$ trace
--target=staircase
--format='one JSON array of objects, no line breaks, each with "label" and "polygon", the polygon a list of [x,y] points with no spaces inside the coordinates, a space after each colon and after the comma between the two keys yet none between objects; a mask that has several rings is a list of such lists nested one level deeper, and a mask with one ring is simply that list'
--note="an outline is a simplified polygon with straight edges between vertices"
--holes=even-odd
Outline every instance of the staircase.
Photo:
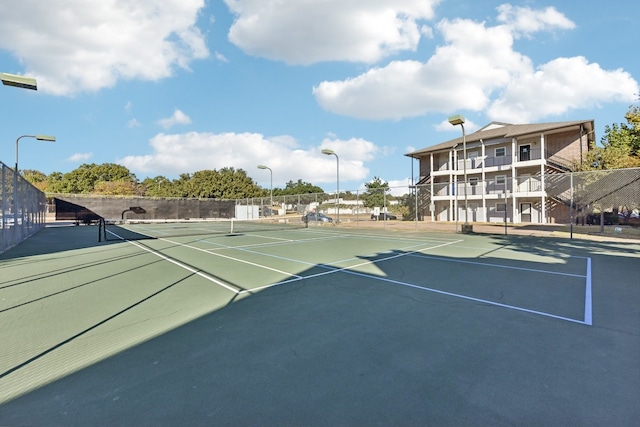
[{"label": "staircase", "polygon": [[431,194],[431,176],[427,176],[418,181],[416,185],[417,191],[417,210],[420,218],[424,218],[426,215],[430,214]]}]

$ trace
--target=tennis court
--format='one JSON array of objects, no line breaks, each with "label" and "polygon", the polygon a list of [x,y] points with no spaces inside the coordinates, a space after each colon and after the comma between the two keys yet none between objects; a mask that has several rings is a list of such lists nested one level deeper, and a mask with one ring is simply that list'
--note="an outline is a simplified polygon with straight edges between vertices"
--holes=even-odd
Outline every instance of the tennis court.
[{"label": "tennis court", "polygon": [[246,228],[228,223],[193,223],[148,223],[96,226],[48,227],[24,243],[0,255],[0,424],[41,425],[436,425],[633,425],[640,417],[637,400],[640,383],[640,243],[599,242],[548,238],[362,229],[294,224]]}]

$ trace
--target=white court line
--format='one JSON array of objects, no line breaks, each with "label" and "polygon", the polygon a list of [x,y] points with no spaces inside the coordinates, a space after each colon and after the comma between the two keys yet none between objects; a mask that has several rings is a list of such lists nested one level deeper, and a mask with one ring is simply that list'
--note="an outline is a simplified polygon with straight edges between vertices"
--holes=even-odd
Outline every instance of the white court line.
[{"label": "white court line", "polygon": [[339,233],[336,231],[328,231],[324,232],[316,231],[306,231],[309,232],[313,232],[317,234],[332,235],[336,235],[342,237],[359,237],[370,238],[375,240],[379,240],[383,239],[387,241],[393,240],[408,241],[416,240],[422,242],[450,242],[451,239],[428,236],[420,236],[399,234],[384,234],[362,233]]},{"label": "white court line", "polygon": [[[255,251],[249,250],[245,248],[237,250],[244,252],[258,255],[266,257],[269,257],[291,262],[302,264],[304,265],[317,266],[317,262],[314,263],[271,254]],[[328,264],[323,264],[329,266],[341,263],[358,259],[362,259],[362,257],[357,258],[351,258],[340,260],[334,261]],[[423,246],[425,244],[419,244],[397,249],[397,250],[401,251],[405,251],[419,246]],[[403,256],[407,254],[404,253],[396,256]],[[359,266],[358,264],[354,266],[349,266],[348,268]],[[385,260],[393,258],[385,258]],[[427,249],[426,247],[421,250]],[[371,263],[369,261],[365,263]]]},{"label": "white court line", "polygon": [[[353,271],[351,269],[363,265],[372,264],[408,255],[438,259],[442,258],[415,254],[428,250],[457,243],[463,240],[459,240],[448,244],[444,244],[433,247],[425,248],[407,253],[399,254],[389,257],[341,268],[336,268],[326,265],[316,265],[319,267],[329,269],[329,271],[283,281],[257,288],[249,289],[240,291],[240,294],[247,293],[252,293],[273,287],[322,276],[342,272],[367,278],[425,291],[499,307],[532,314],[590,326],[592,325],[591,312],[591,266],[590,259],[588,259],[587,270],[586,276],[531,269],[521,269],[529,271],[553,274],[565,275],[575,277],[587,277],[587,301],[585,304],[585,319],[584,321],[535,310],[525,308],[455,293],[449,292],[383,277],[370,274]],[[478,264],[496,267],[520,269],[516,267],[503,266],[492,264],[475,263],[464,261],[458,262]],[[450,262],[457,262],[454,259]]]},{"label": "white court line", "polygon": [[107,231],[111,234],[122,240],[127,242],[164,260],[169,262],[218,285],[232,292],[237,295],[240,293],[240,289],[234,287],[228,284],[216,279],[201,271],[193,268],[187,265],[172,259],[166,256],[161,253],[146,247],[138,243],[124,238],[108,230]]},{"label": "white court line", "polygon": [[346,273],[356,275],[403,286],[453,297],[500,307],[528,313],[557,319],[575,323],[590,325],[590,323],[583,321],[553,314],[501,303],[449,292],[417,285],[377,276],[347,270]]},{"label": "white court line", "polygon": [[448,243],[444,243],[440,245],[424,248],[410,252],[398,254],[389,257],[377,259],[376,260],[363,262],[355,265],[339,268],[328,265],[311,264],[317,267],[324,268],[330,270],[325,272],[304,276],[299,276],[293,279],[287,279],[287,280],[255,288],[240,291],[240,294],[247,293],[251,293],[293,282],[340,272],[349,272],[351,268],[374,264],[396,258],[409,255],[417,252],[434,249],[456,243],[460,242],[462,240],[459,240]]},{"label": "white court line", "polygon": [[195,250],[206,253],[210,255],[219,257],[260,268],[290,276],[301,277],[295,274],[270,267],[260,264],[221,254],[221,253],[211,251],[206,249],[200,248],[186,244],[179,243],[169,239],[163,238],[158,238],[158,240],[164,241],[183,247]]},{"label": "white court line", "polygon": [[430,259],[436,260],[444,262],[449,262],[467,264],[483,266],[506,269],[510,269],[522,271],[526,271],[538,273],[582,278],[586,277],[585,275],[581,275],[569,273],[558,272],[546,270],[535,269],[520,267],[510,266],[498,264],[477,262],[475,261],[468,261],[456,259],[448,259],[444,257],[411,254],[411,256]]},{"label": "white court line", "polygon": [[[452,241],[438,245],[371,261],[368,261],[342,268],[337,268],[327,265],[307,264],[329,269],[327,271],[306,276],[300,276],[267,267],[259,264],[253,263],[211,252],[207,250],[183,244],[164,238],[158,239],[168,242],[225,258],[282,273],[294,277],[287,280],[247,290],[240,290],[232,287],[188,266],[171,259],[140,244],[122,238],[114,233],[110,232],[111,234],[159,257],[186,269],[231,291],[238,295],[255,292],[274,287],[303,280],[341,272],[380,281],[462,299],[523,312],[585,325],[592,326],[591,258],[587,258],[587,275],[580,275],[492,264],[469,261],[451,260],[422,254],[423,251],[456,244],[464,240]],[[586,279],[585,305],[585,317],[583,321],[540,311],[524,308],[440,290],[359,272],[353,271],[351,269],[409,255],[450,262],[456,262],[493,267],[560,275],[572,277],[582,277]],[[291,260],[303,263],[303,261]]]},{"label": "white court line", "polygon": [[281,245],[285,245],[291,243],[300,243],[315,242],[325,240],[333,240],[342,239],[342,237],[316,237],[318,238],[298,239],[291,239],[275,242],[257,243],[242,245],[235,246],[225,245],[221,243],[210,241],[208,238],[199,240],[197,241],[203,243],[210,245],[218,246],[219,247],[207,249],[208,252],[219,250],[227,250],[247,248],[258,247],[268,247]]}]

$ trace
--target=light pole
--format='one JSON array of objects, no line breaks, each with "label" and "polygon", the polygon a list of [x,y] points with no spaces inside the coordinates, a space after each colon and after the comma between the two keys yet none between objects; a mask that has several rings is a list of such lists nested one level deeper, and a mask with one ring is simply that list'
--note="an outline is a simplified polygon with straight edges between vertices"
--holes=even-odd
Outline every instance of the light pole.
[{"label": "light pole", "polygon": [[33,90],[37,90],[37,81],[33,78],[6,73],[0,73],[0,79],[4,85],[17,87],[27,89]]},{"label": "light pole", "polygon": [[468,208],[467,185],[467,178],[466,163],[467,159],[466,148],[466,138],[464,126],[465,120],[462,115],[456,115],[448,118],[449,123],[453,125],[460,125],[462,129],[463,145],[463,164],[464,184],[465,214],[465,221],[462,227],[462,233],[469,233],[473,231],[472,226],[468,222]]},{"label": "light pole", "polygon": [[273,174],[272,169],[267,166],[263,165],[257,165],[258,169],[260,169],[265,170],[265,169],[270,171],[270,204],[269,215],[270,217],[272,212],[273,206]]},{"label": "light pole", "polygon": [[[44,135],[22,135],[16,139],[15,150],[15,160],[14,181],[13,179],[14,187],[14,195],[13,199],[14,207],[14,226],[18,226],[18,212],[20,211],[18,203],[18,177],[19,173],[18,166],[18,151],[19,143],[20,139],[25,138],[34,138],[38,140],[44,141],[55,142],[56,138],[54,136]],[[23,211],[20,214],[20,229],[22,229],[24,222]]]},{"label": "light pole", "polygon": [[[33,90],[37,90],[37,81],[33,78],[0,72],[0,80],[3,85]],[[16,168],[13,181],[14,187],[14,198],[13,202],[14,206],[14,227],[17,226],[16,198],[17,192],[17,154],[16,156]],[[0,213],[4,213],[5,208],[4,193],[5,193],[3,184],[2,193],[2,203],[0,207]],[[2,215],[2,223],[0,229],[4,229],[5,223],[4,215]],[[4,249],[4,239],[2,239],[0,250]],[[21,235],[16,238],[21,239]]]},{"label": "light pole", "polygon": [[337,154],[332,150],[328,149],[324,149],[323,148],[322,153],[326,155],[333,155],[336,157],[337,165],[337,181],[336,202],[336,224],[339,223],[339,158]]},{"label": "light pole", "polygon": [[16,139],[15,150],[15,169],[16,175],[18,172],[18,148],[20,139],[25,138],[33,138],[42,141],[55,142],[56,140],[57,139],[53,136],[45,135],[22,135]]}]

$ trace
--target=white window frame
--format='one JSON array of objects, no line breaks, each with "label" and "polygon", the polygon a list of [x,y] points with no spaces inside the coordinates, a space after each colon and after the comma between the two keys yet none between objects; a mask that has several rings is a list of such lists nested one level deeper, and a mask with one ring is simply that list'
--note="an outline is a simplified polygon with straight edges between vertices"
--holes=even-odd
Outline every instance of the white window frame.
[{"label": "white window frame", "polygon": [[496,212],[506,212],[507,208],[507,204],[505,203],[496,203]]},{"label": "white window frame", "polygon": [[[495,157],[505,157],[507,153],[506,152],[506,147],[496,147],[495,150]],[[499,154],[499,150],[503,151],[502,152],[502,154]]]}]

